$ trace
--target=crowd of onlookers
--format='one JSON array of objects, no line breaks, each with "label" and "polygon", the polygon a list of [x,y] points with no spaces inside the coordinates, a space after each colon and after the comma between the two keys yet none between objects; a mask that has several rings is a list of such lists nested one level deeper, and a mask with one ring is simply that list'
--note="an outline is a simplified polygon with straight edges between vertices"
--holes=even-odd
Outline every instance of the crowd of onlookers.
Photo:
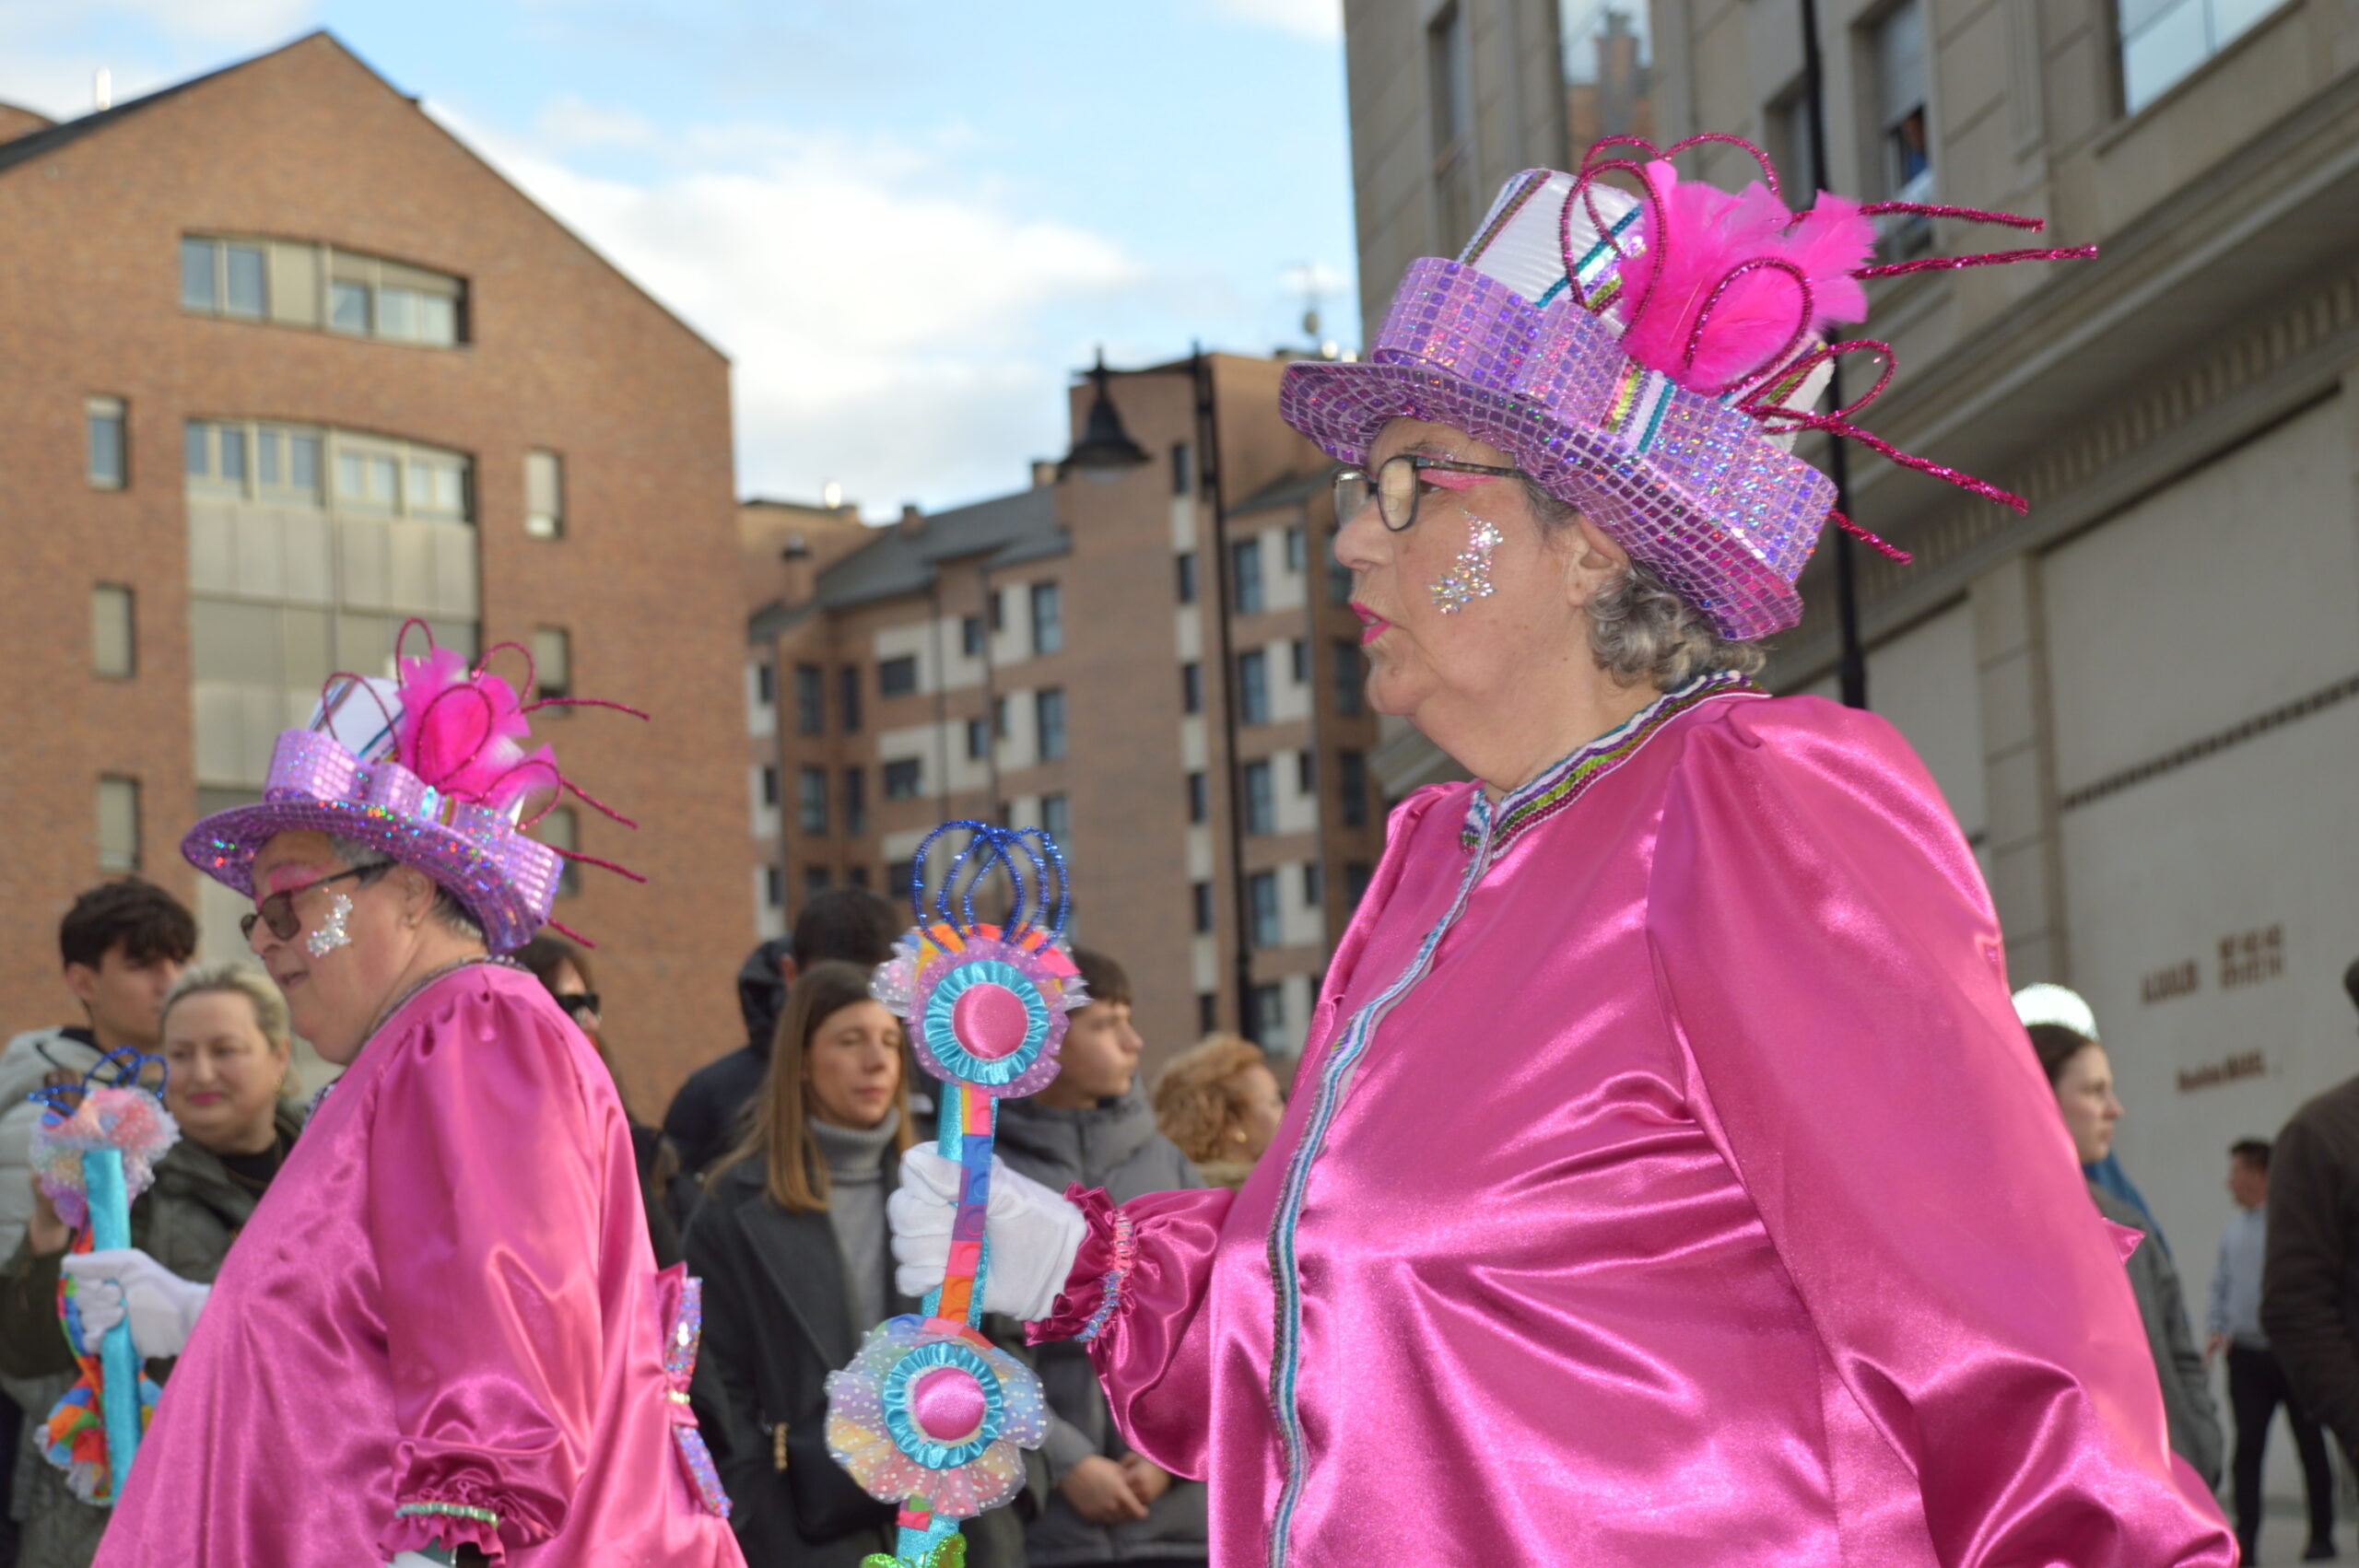
[{"label": "crowd of onlookers", "polygon": [[[886,1210],[905,1152],[932,1135],[933,1103],[894,1015],[870,995],[870,974],[890,956],[900,921],[882,897],[851,888],[815,897],[788,936],[757,945],[736,977],[746,1040],[688,1077],[657,1127],[632,1120],[640,1180],[655,1263],[681,1262],[705,1281],[703,1344],[690,1397],[734,1505],[733,1522],[753,1568],[850,1567],[893,1546],[895,1510],[864,1495],[827,1455],[825,1383],[883,1317],[918,1309],[897,1291]],[[132,1209],[132,1243],[181,1280],[209,1282],[302,1131],[301,1093],[284,999],[252,964],[193,965],[197,931],[188,909],[153,883],[125,878],[86,892],[60,922],[61,973],[78,1021],[17,1034],[0,1052],[0,1479],[8,1498],[0,1568],[79,1568],[94,1556],[108,1514],[76,1497],[47,1457],[49,1412],[83,1371],[57,1325],[62,1258],[85,1245],[29,1180],[35,1091],[75,1083],[124,1048],[163,1059],[163,1097],[183,1133]],[[2177,1454],[2216,1489],[2224,1472],[2246,1562],[2256,1560],[2266,1433],[2278,1409],[2286,1411],[2306,1475],[2310,1561],[2334,1556],[2332,1433],[2347,1457],[2359,1443],[2359,1076],[2304,1106],[2274,1141],[2244,1137],[2227,1151],[2232,1199],[2198,1343],[2167,1241],[2111,1147],[2122,1109],[2093,1014],[2073,992],[2035,985],[2016,1003],[2099,1212],[2118,1228]],[[1219,1034],[1170,1059],[1148,1089],[1128,977],[1116,957],[1082,947],[1074,954],[1091,1000],[1070,1018],[1054,1081],[1033,1098],[1001,1102],[997,1148],[1016,1172],[1052,1188],[1103,1188],[1118,1204],[1152,1190],[1242,1183],[1279,1128],[1287,1066],[1239,1036]],[[1027,1346],[1020,1325],[986,1319],[986,1333],[1038,1370],[1052,1420],[1015,1500],[966,1527],[973,1568],[1203,1563],[1207,1553],[1204,1491],[1126,1447],[1079,1345]],[[546,936],[514,954],[604,1055],[604,1011],[588,954]],[[2230,1457],[2210,1374],[2223,1359],[2235,1430]],[[2359,1007],[2359,963],[2345,980]]]},{"label": "crowd of onlookers", "polygon": [[[918,1305],[896,1293],[885,1211],[902,1152],[933,1134],[930,1085],[915,1074],[898,1020],[870,996],[870,973],[888,957],[901,922],[881,896],[850,888],[813,899],[789,936],[759,944],[737,976],[746,1041],[690,1076],[657,1127],[630,1117],[653,1262],[685,1262],[705,1283],[703,1340],[690,1398],[733,1501],[733,1523],[753,1565],[843,1564],[893,1549],[895,1510],[864,1495],[827,1455],[825,1377],[851,1359],[869,1326]],[[188,908],[155,884],[132,877],[98,885],[76,900],[59,926],[61,971],[75,1022],[16,1034],[0,1051],[0,1568],[83,1568],[95,1555],[109,1513],[76,1497],[47,1454],[49,1415],[83,1372],[58,1323],[62,1260],[88,1243],[64,1223],[29,1176],[35,1091],[79,1084],[112,1054],[128,1050],[162,1059],[161,1093],[182,1134],[132,1209],[132,1243],[181,1280],[209,1283],[302,1131],[305,1105],[285,1001],[257,965],[194,965],[197,930]],[[1168,1062],[1149,1099],[1127,975],[1114,957],[1082,948],[1075,956],[1093,999],[1069,1020],[1057,1078],[1036,1097],[1002,1106],[999,1148],[1009,1164],[1043,1183],[1106,1188],[1120,1201],[1155,1189],[1240,1183],[1277,1129],[1284,1068],[1248,1040],[1219,1035]],[[1036,1368],[1048,1393],[1052,1427],[1015,1502],[967,1527],[969,1563],[1076,1568],[1103,1563],[1200,1564],[1207,1554],[1203,1489],[1171,1476],[1121,1444],[1086,1357],[1075,1346],[1027,1347],[1019,1325],[989,1322],[995,1340]],[[603,1004],[589,954],[546,935],[513,954],[604,1056]],[[161,1385],[172,1369],[159,1359],[146,1369]]]}]

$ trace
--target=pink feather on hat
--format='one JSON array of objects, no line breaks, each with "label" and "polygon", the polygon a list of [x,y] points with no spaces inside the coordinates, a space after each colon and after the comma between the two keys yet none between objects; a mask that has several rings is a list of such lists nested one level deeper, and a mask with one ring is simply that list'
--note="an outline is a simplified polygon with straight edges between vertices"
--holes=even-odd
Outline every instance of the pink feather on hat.
[{"label": "pink feather on hat", "polygon": [[[1681,181],[1670,161],[1656,160],[1644,169],[1652,200],[1645,203],[1644,244],[1621,263],[1622,295],[1637,312],[1621,337],[1625,353],[1692,390],[1716,394],[1766,376],[1833,322],[1863,321],[1868,310],[1864,290],[1850,273],[1869,261],[1876,240],[1872,226],[1856,203],[1822,192],[1812,208],[1797,216],[1758,181],[1734,194],[1700,181]],[[1808,281],[1807,298],[1794,274]]]},{"label": "pink feather on hat", "polygon": [[423,657],[401,659],[396,743],[400,762],[422,780],[448,796],[498,809],[534,787],[553,785],[557,778],[553,754],[545,746],[528,755],[522,743],[530,740],[530,725],[516,690],[503,678],[487,671],[471,669],[456,649],[436,648]]}]

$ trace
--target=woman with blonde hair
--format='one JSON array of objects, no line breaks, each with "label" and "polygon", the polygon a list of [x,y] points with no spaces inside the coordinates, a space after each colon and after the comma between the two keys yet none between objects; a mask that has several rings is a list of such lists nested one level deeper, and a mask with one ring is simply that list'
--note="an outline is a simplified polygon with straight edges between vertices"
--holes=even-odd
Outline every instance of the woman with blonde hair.
[{"label": "woman with blonde hair", "polygon": [[[234,962],[199,966],[184,972],[167,995],[159,1023],[165,1103],[184,1134],[157,1164],[154,1185],[131,1205],[131,1241],[179,1280],[209,1284],[290,1151],[299,1129],[287,1004],[275,984],[252,963]],[[80,1243],[37,1187],[27,1235],[0,1278],[0,1373],[44,1381],[50,1401],[31,1413],[41,1418],[73,1382],[79,1369],[58,1322],[57,1297],[63,1261]],[[81,1568],[92,1560],[111,1514],[71,1492],[65,1471],[44,1462],[29,1469],[30,1496],[21,1495],[20,1568]],[[104,1309],[83,1298],[85,1327],[102,1332]],[[169,1375],[169,1362],[158,1359],[147,1369],[159,1383]]]},{"label": "woman with blonde hair", "polygon": [[1194,1164],[1209,1186],[1238,1189],[1273,1137],[1285,1112],[1285,1098],[1267,1056],[1258,1045],[1235,1034],[1214,1034],[1167,1064],[1156,1084],[1152,1100],[1158,1128]]}]

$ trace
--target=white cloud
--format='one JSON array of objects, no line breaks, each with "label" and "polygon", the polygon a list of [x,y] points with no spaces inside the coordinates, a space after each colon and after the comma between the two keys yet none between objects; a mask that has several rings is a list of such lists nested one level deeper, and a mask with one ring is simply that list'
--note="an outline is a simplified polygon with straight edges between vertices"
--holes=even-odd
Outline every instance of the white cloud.
[{"label": "white cloud", "polygon": [[306,27],[318,9],[317,0],[84,0],[76,8],[85,24],[111,13],[157,27],[169,35],[234,46],[256,46],[283,41]]},{"label": "white cloud", "polygon": [[[1112,240],[1070,225],[1025,216],[977,191],[923,148],[794,133],[768,125],[685,133],[675,144],[700,165],[635,180],[582,171],[547,145],[490,134],[444,106],[428,107],[502,170],[734,357],[742,490],[809,497],[832,477],[875,516],[911,497],[935,504],[1021,486],[1024,461],[1062,446],[1063,344],[1044,341],[1046,316],[1066,305],[1133,288],[1142,269]],[[717,168],[699,154],[735,158]]]},{"label": "white cloud", "polygon": [[[288,41],[311,26],[319,9],[318,0],[87,0],[71,6],[55,0],[0,0],[0,98],[63,120],[92,111],[94,78],[100,68],[110,72],[112,100],[117,104],[223,64],[225,56],[255,52]],[[113,18],[127,18],[136,26],[114,27]],[[103,47],[93,41],[101,35],[111,41]]]},{"label": "white cloud", "polygon": [[1263,26],[1318,41],[1340,41],[1343,30],[1341,0],[1209,0],[1215,12],[1233,19]]},{"label": "white cloud", "polygon": [[593,104],[570,95],[552,100],[540,111],[535,122],[536,135],[542,145],[557,151],[598,146],[645,146],[656,141],[653,124],[641,115],[628,110]]}]

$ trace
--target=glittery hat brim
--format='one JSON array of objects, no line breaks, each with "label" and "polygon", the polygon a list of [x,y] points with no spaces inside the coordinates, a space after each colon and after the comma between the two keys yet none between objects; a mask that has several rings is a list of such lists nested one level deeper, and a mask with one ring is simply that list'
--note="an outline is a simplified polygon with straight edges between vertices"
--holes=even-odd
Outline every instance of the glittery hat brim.
[{"label": "glittery hat brim", "polygon": [[1426,364],[1299,362],[1288,367],[1282,380],[1280,412],[1288,424],[1340,462],[1361,465],[1386,422],[1406,417],[1455,427],[1500,449],[1548,493],[1581,509],[1595,524],[1710,619],[1723,638],[1742,641],[1766,637],[1797,624],[1802,607],[1795,585],[1717,518],[1712,496],[1693,496],[1642,456],[1634,456],[1604,433],[1558,420],[1525,398],[1483,387]]},{"label": "glittery hat brim", "polygon": [[231,808],[203,819],[183,837],[181,852],[193,866],[236,892],[252,896],[253,859],[272,838],[288,832],[316,831],[369,844],[394,860],[424,872],[460,901],[483,930],[488,950],[496,954],[512,952],[529,941],[546,921],[549,907],[517,886],[498,857],[464,835],[440,824],[403,819],[382,810],[341,801],[270,801]]}]

